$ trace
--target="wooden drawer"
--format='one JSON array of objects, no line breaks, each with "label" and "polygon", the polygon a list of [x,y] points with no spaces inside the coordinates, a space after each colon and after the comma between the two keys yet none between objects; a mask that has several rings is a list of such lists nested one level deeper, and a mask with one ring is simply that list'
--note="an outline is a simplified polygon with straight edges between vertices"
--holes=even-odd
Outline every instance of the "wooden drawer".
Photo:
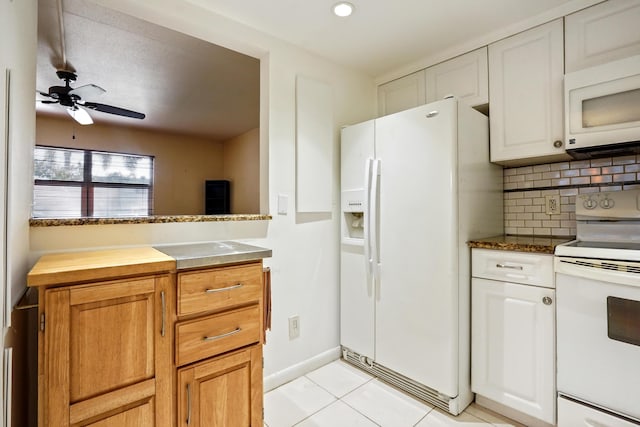
[{"label": "wooden drawer", "polygon": [[261,328],[259,304],[193,320],[178,323],[176,327],[176,365],[180,366],[200,360],[260,341]]},{"label": "wooden drawer", "polygon": [[252,264],[186,272],[178,274],[178,316],[182,316],[208,312],[259,301],[262,295],[262,264],[257,262]]}]

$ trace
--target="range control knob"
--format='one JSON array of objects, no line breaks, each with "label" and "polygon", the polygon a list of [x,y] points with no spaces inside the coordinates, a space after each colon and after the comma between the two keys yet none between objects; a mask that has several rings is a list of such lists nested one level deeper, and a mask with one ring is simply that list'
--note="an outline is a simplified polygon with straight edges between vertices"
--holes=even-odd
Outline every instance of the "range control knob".
[{"label": "range control knob", "polygon": [[587,198],[589,199],[584,200],[583,204],[584,208],[589,209],[595,209],[598,205],[597,201],[596,201],[591,198]]},{"label": "range control knob", "polygon": [[604,198],[604,199],[600,201],[600,207],[602,207],[604,209],[609,209],[613,208],[615,204],[614,200],[608,198]]}]

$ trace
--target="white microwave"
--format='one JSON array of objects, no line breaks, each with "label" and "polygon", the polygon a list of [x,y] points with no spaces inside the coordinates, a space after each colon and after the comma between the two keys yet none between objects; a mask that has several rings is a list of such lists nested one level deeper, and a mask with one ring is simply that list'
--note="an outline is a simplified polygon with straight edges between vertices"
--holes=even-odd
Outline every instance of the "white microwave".
[{"label": "white microwave", "polygon": [[640,153],[640,55],[638,55],[575,72],[565,75],[564,83],[566,148],[568,153],[576,158],[600,157],[625,153]]}]

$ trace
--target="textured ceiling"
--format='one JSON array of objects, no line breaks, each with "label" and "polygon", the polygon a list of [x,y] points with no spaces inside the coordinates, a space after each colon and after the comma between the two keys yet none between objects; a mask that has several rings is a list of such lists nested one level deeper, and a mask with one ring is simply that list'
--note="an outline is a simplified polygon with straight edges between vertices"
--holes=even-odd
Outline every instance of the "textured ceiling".
[{"label": "textured ceiling", "polygon": [[[72,87],[93,83],[107,91],[98,97],[84,100],[112,105],[145,113],[147,117],[143,120],[125,118],[105,113],[89,111],[95,123],[115,123],[125,126],[140,126],[159,130],[205,136],[215,140],[225,140],[259,126],[259,60],[92,4],[81,0],[63,0],[64,36],[67,67],[76,71],[78,78]],[[64,67],[56,5],[56,1],[39,1],[37,81],[37,89],[46,92],[50,86],[63,85],[56,75],[56,69]],[[38,111],[45,114],[61,114],[68,117],[64,107],[37,103]]]}]

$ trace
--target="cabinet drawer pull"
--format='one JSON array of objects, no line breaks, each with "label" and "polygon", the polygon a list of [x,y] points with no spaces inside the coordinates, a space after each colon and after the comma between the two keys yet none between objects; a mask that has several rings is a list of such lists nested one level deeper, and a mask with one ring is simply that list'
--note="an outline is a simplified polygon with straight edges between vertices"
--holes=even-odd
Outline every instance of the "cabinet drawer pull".
[{"label": "cabinet drawer pull", "polygon": [[238,333],[242,330],[240,329],[242,328],[238,327],[234,330],[220,335],[214,336],[205,336],[203,337],[203,341],[211,341],[219,339],[233,335]]},{"label": "cabinet drawer pull", "polygon": [[205,292],[208,293],[215,293],[220,292],[227,291],[243,287],[244,286],[242,283],[238,283],[238,284],[231,286],[223,288],[215,289],[206,289]]},{"label": "cabinet drawer pull", "polygon": [[187,389],[187,417],[186,422],[187,426],[190,426],[191,422],[191,405],[192,407],[191,400],[191,388],[189,382],[186,387]]},{"label": "cabinet drawer pull", "polygon": [[166,327],[166,300],[165,293],[163,290],[161,293],[162,317],[161,332],[162,337],[166,336],[165,335]]},{"label": "cabinet drawer pull", "polygon": [[495,265],[498,268],[513,269],[518,270],[523,270],[523,266],[513,266],[500,263],[499,263]]}]

